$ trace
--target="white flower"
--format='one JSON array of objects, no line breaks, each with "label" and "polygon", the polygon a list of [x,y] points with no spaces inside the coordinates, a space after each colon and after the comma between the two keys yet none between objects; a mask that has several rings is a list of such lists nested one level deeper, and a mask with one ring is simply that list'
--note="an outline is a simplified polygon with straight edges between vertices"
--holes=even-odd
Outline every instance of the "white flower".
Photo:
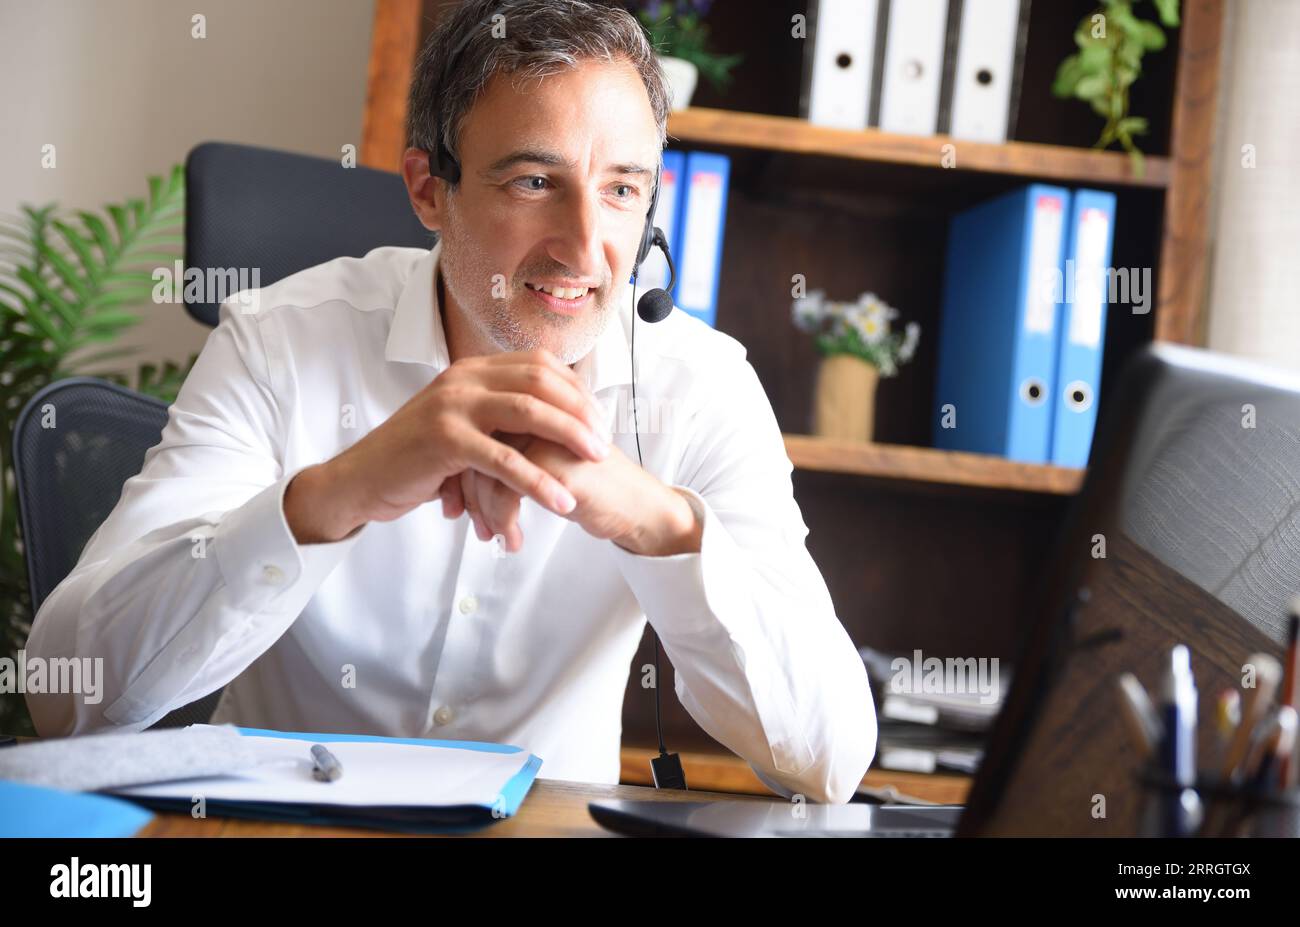
[{"label": "white flower", "polygon": [[795,326],[801,330],[808,332],[815,332],[826,315],[826,311],[824,303],[824,290],[815,290],[800,298],[796,298],[792,304],[792,315]]},{"label": "white flower", "polygon": [[844,337],[848,333],[849,327],[849,322],[842,311],[837,311],[831,316],[832,322],[830,332],[833,337],[838,338]]},{"label": "white flower", "polygon": [[888,321],[898,317],[898,312],[880,299],[873,293],[868,292],[861,295],[858,301],[858,306],[868,315],[885,323],[888,329]]},{"label": "white flower", "polygon": [[851,322],[864,342],[869,345],[879,344],[887,334],[887,323],[880,318],[867,313],[859,312],[854,314]]},{"label": "white flower", "polygon": [[905,333],[903,341],[898,350],[898,358],[904,362],[909,362],[913,356],[917,345],[919,341],[920,331],[920,327],[918,323],[914,322],[910,322],[906,325]]}]

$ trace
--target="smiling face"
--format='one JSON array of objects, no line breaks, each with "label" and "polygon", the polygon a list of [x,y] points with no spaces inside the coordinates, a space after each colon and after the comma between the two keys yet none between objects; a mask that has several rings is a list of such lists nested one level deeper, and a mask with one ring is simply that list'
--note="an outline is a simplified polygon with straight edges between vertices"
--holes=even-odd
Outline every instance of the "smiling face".
[{"label": "smiling face", "polygon": [[[441,269],[445,326],[453,360],[465,355],[546,348],[569,365],[587,355],[610,318],[617,299],[624,298],[651,198],[660,146],[656,123],[644,84],[631,64],[588,59],[575,68],[513,86],[512,75],[495,74],[466,117],[459,143],[460,186],[448,195],[445,182],[427,177],[427,156],[413,148],[407,151],[405,171],[414,206],[427,228],[442,231]],[[554,296],[540,290],[566,287]]]}]

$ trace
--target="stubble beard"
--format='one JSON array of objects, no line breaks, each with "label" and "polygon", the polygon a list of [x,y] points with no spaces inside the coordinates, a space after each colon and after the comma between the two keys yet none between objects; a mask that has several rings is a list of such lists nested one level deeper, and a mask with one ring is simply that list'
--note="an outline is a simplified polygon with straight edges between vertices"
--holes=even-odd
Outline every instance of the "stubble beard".
[{"label": "stubble beard", "polygon": [[521,278],[511,283],[508,297],[493,296],[494,279],[501,271],[492,267],[492,259],[477,249],[457,247],[443,234],[440,260],[444,287],[450,290],[467,323],[475,328],[480,340],[490,343],[505,353],[547,348],[564,364],[573,365],[590,353],[611,317],[612,297],[608,286],[601,286],[594,295],[593,306],[577,317],[564,316],[547,309],[528,293]]}]

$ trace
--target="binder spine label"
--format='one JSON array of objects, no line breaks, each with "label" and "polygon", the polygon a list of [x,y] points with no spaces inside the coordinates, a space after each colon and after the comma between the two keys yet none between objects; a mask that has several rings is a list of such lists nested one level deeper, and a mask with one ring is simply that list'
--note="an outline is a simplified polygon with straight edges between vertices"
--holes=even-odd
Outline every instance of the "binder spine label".
[{"label": "binder spine label", "polygon": [[1024,322],[1024,330],[1029,333],[1050,335],[1053,330],[1060,287],[1060,275],[1059,260],[1064,219],[1062,202],[1057,196],[1039,195],[1035,201],[1029,264],[1030,276]]},{"label": "binder spine label", "polygon": [[1106,278],[1105,255],[1109,241],[1109,218],[1102,209],[1088,208],[1083,210],[1079,225],[1074,287],[1069,293],[1074,302],[1071,313],[1068,336],[1070,343],[1096,349],[1100,346],[1103,312],[1106,301]]}]

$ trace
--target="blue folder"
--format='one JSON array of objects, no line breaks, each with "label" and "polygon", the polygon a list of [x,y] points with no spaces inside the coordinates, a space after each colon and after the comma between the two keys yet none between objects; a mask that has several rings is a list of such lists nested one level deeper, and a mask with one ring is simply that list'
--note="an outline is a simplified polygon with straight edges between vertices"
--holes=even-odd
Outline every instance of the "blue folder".
[{"label": "blue folder", "polygon": [[1111,262],[1116,202],[1115,194],[1081,188],[1074,192],[1063,282],[1064,301],[1060,330],[1051,459],[1057,465],[1081,468],[1087,466],[1097,415],[1105,336],[1106,309],[1109,301],[1107,270]]},{"label": "blue folder", "polygon": [[716,318],[729,185],[730,159],[724,155],[699,151],[687,154],[685,174],[685,189],[682,194],[680,231],[674,256],[678,266],[679,278],[674,292],[676,306],[713,326]]},{"label": "blue folder", "polygon": [[998,455],[1023,462],[1046,463],[1050,458],[1060,290],[1059,281],[1070,193],[1064,188],[1034,183],[956,214],[950,222],[938,348],[933,435],[934,447]]},{"label": "blue folder", "polygon": [[[206,804],[209,815],[399,831],[409,833],[451,833],[474,831],[516,813],[536,777],[542,761],[531,753],[528,760],[501,790],[496,804],[470,804],[427,807],[382,806],[351,806],[307,803],[224,801],[209,798]],[[294,739],[310,742],[368,741],[504,753],[521,753],[520,747],[484,742],[382,737],[373,735],[287,732],[237,727],[242,735]],[[147,796],[123,795],[127,799],[157,810],[189,814],[191,800]]]},{"label": "blue folder", "polygon": [[15,782],[0,780],[0,838],[19,837],[128,837],[134,835],[153,819],[153,814],[125,800],[91,793],[72,792]]}]

